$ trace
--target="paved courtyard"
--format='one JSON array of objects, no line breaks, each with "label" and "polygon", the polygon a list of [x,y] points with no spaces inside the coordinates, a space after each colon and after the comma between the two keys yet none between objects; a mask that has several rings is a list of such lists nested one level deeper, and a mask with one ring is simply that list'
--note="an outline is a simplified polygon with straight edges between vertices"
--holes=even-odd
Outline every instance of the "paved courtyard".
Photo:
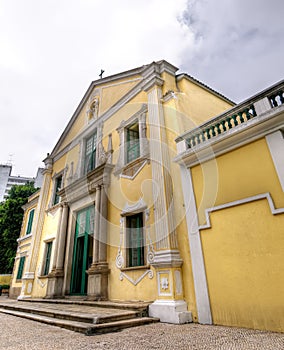
[{"label": "paved courtyard", "polygon": [[158,323],[144,326],[126,329],[120,332],[91,336],[87,336],[67,330],[25,319],[0,313],[1,332],[0,333],[0,349],[11,350],[11,349],[22,350],[50,350],[55,349],[62,350],[77,349],[75,350],[94,349],[113,349],[117,350],[124,349],[130,350],[141,349],[156,349],[171,350],[176,349],[199,350],[210,349],[235,350],[255,349],[264,350],[268,349],[273,350],[284,350],[284,334],[236,328],[216,326],[207,326],[194,324],[180,325],[174,325]]}]

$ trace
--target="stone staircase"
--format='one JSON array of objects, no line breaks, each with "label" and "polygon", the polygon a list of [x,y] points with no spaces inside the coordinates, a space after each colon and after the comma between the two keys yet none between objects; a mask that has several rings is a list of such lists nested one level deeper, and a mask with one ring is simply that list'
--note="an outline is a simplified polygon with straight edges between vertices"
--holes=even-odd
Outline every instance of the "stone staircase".
[{"label": "stone staircase", "polygon": [[126,328],[143,325],[159,321],[160,319],[148,317],[148,303],[130,303],[98,302],[78,300],[52,299],[30,299],[18,301],[7,298],[0,298],[0,312],[56,326],[89,335],[98,334],[117,331]]}]

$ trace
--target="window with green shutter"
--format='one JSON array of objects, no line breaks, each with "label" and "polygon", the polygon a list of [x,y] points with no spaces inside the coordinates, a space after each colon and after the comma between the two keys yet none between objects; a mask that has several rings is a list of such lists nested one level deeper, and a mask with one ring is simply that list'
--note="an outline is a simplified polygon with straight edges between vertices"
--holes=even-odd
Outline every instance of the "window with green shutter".
[{"label": "window with green shutter", "polygon": [[139,126],[137,122],[136,122],[126,129],[127,137],[127,145],[126,152],[127,156],[126,158],[128,163],[140,157],[140,151],[139,132]]},{"label": "window with green shutter", "polygon": [[31,209],[29,213],[29,217],[26,231],[26,235],[30,234],[32,230],[32,227],[34,215],[35,209]]},{"label": "window with green shutter", "polygon": [[21,257],[19,263],[19,265],[16,279],[18,279],[16,280],[22,279],[23,272],[24,268],[25,261],[25,257]]},{"label": "window with green shutter", "polygon": [[44,266],[43,275],[48,275],[50,267],[51,256],[52,248],[52,242],[48,242],[47,244],[46,242],[46,250]]},{"label": "window with green shutter", "polygon": [[126,220],[127,244],[127,263],[128,267],[132,267],[141,266],[145,265],[144,254],[145,256],[144,247],[143,221],[143,215],[144,214],[140,213],[132,216],[127,216]]},{"label": "window with green shutter", "polygon": [[93,135],[86,140],[85,152],[84,167],[84,174],[86,174],[91,171],[95,169],[96,165],[96,148],[97,138],[97,134],[96,131]]}]

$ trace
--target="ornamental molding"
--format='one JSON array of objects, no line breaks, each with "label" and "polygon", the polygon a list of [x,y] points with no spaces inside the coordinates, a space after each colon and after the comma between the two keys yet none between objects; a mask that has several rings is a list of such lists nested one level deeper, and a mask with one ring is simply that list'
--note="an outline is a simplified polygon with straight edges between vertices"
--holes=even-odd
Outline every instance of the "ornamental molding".
[{"label": "ornamental molding", "polygon": [[122,85],[134,82],[138,82],[142,80],[142,78],[136,78],[132,79],[126,80],[116,83],[114,83],[107,85],[105,85],[101,87],[102,91],[104,89],[112,88],[113,87]]},{"label": "ornamental molding", "polygon": [[131,205],[132,204],[126,203],[126,204],[124,208],[121,213],[121,216],[125,216],[130,215],[144,211],[147,207],[147,205],[143,199],[144,198],[139,198],[141,199],[137,202]]},{"label": "ornamental molding", "polygon": [[[31,200],[22,206],[22,209],[25,211],[33,209],[36,209],[36,205],[37,205],[39,200],[40,190],[36,192],[37,195]],[[35,208],[32,208],[33,207]]]},{"label": "ornamental molding", "polygon": [[[135,286],[147,275],[151,279],[153,278],[154,274],[152,270],[148,269],[139,277],[135,280],[126,273],[127,270],[132,271],[136,271],[140,269],[144,269],[148,266],[141,266],[133,267],[129,268],[125,267],[125,258],[123,254],[126,250],[122,248],[123,246],[124,236],[125,232],[124,228],[125,222],[125,217],[129,214],[137,213],[143,211],[145,214],[145,233],[146,235],[145,240],[148,240],[145,250],[148,249],[146,254],[147,258],[147,263],[151,264],[154,260],[155,253],[153,244],[150,235],[150,225],[149,220],[150,216],[150,212],[142,197],[139,201],[132,205],[126,204],[121,215],[120,222],[120,242],[116,258],[116,266],[120,271],[120,278],[121,282],[125,278],[131,283]],[[121,270],[125,268],[125,272]]]},{"label": "ornamental molding", "polygon": [[126,120],[122,120],[120,124],[116,130],[119,132],[121,129],[126,128],[132,124],[136,119],[140,119],[139,118],[142,114],[146,113],[148,109],[147,104],[142,104],[141,108],[128,119]]},{"label": "ornamental molding", "polygon": [[172,90],[170,90],[168,91],[164,94],[160,100],[163,103],[165,103],[171,100],[172,99],[176,99],[177,97],[174,91]]},{"label": "ornamental molding", "polygon": [[145,159],[140,159],[134,164],[132,164],[124,169],[121,174],[121,178],[125,178],[131,180],[133,180],[144,167],[147,164],[149,164],[149,160],[148,159],[144,160]]},{"label": "ornamental molding", "polygon": [[173,294],[172,287],[172,283],[170,283],[170,271],[168,270],[162,270],[164,271],[159,271],[157,272],[158,284],[158,295],[161,296],[172,296]]},{"label": "ornamental molding", "polygon": [[86,124],[88,124],[94,120],[98,119],[99,114],[99,110],[101,94],[101,89],[96,88],[92,93],[89,98],[87,102],[86,115]]},{"label": "ornamental molding", "polygon": [[272,198],[270,193],[265,193],[261,194],[249,197],[239,200],[230,202],[210,208],[205,209],[206,224],[198,226],[198,230],[208,229],[212,227],[211,221],[210,218],[210,213],[220,210],[233,207],[236,206],[241,205],[255,201],[265,199],[267,199],[271,213],[271,214],[275,215],[284,213],[284,208],[275,208],[275,206]]},{"label": "ornamental molding", "polygon": [[95,192],[98,186],[105,186],[107,187],[110,183],[111,172],[112,172],[114,166],[110,164],[104,163],[96,168],[92,171],[86,175],[75,181],[61,190],[59,194],[61,197],[63,202],[71,203],[76,201],[89,195],[90,194]]},{"label": "ornamental molding", "polygon": [[156,75],[157,76],[151,77],[145,81],[143,88],[144,91],[149,92],[152,88],[157,87],[161,88],[163,86],[164,82],[164,81],[160,76]]},{"label": "ornamental molding", "polygon": [[17,242],[20,243],[26,240],[27,240],[32,237],[32,233],[28,234],[24,236],[17,239]]},{"label": "ornamental molding", "polygon": [[154,258],[152,263],[150,264],[156,268],[176,267],[181,267],[183,263],[183,261],[180,256],[179,250],[160,250],[154,252]]},{"label": "ornamental molding", "polygon": [[150,269],[148,270],[146,270],[140,277],[135,280],[133,279],[125,273],[121,271],[120,275],[120,279],[121,281],[125,278],[131,283],[135,286],[140,282],[141,282],[143,278],[147,275],[148,275],[149,279],[152,279],[154,276],[154,274],[152,270]]}]

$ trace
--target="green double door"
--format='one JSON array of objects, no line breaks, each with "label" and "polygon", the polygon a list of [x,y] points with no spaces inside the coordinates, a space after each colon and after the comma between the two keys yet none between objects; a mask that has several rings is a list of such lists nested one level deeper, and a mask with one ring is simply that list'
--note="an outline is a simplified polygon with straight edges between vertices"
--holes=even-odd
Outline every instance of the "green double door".
[{"label": "green double door", "polygon": [[94,221],[95,209],[94,205],[78,212],[76,220],[73,257],[72,267],[71,284],[71,294],[76,295],[85,295],[87,291],[88,276],[86,272],[92,263],[93,247]]}]

